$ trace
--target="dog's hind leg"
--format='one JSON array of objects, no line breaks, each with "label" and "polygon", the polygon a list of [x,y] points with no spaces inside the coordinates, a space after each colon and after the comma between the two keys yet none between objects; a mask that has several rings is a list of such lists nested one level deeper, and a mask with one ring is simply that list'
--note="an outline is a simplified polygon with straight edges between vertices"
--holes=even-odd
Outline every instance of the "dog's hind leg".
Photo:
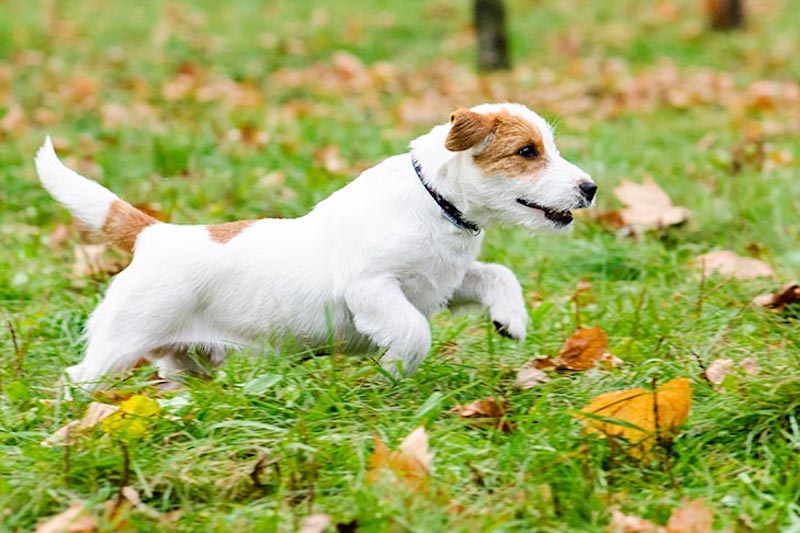
[{"label": "dog's hind leg", "polygon": [[353,314],[354,325],[359,332],[366,335],[376,344],[387,350],[381,360],[382,366],[396,377],[404,373],[409,376],[426,357],[430,349],[431,343],[430,327],[427,319],[407,298],[396,280],[383,278],[375,278],[360,282],[349,289],[345,299],[348,307]]}]

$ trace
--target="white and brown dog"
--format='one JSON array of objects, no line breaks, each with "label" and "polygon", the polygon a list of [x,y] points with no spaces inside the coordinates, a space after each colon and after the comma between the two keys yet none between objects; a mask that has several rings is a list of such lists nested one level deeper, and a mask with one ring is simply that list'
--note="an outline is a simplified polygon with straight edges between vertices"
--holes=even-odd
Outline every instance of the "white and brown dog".
[{"label": "white and brown dog", "polygon": [[[500,333],[518,340],[525,338],[527,315],[519,283],[508,267],[477,262],[483,238],[481,227],[496,223],[520,225],[533,230],[560,230],[572,225],[571,210],[590,206],[597,187],[586,173],[560,156],[547,121],[523,105],[506,103],[482,105],[453,112],[450,121],[411,141],[409,153],[393,156],[369,169],[300,218],[247,220],[217,225],[177,225],[157,222],[97,183],[75,173],[59,162],[49,138],[36,156],[36,167],[42,183],[54,198],[69,209],[80,222],[101,233],[109,243],[134,253],[130,266],[116,276],[88,322],[88,344],[83,362],[66,369],[71,381],[91,389],[105,375],[130,368],[145,356],[165,374],[220,364],[228,348],[265,336],[279,348],[303,346],[313,349],[330,345],[332,337],[344,352],[384,351],[382,365],[394,375],[412,373],[429,353],[431,342],[429,316],[446,305],[479,304],[485,307]],[[198,363],[197,353],[208,360]],[[189,347],[198,347],[190,357]]]}]

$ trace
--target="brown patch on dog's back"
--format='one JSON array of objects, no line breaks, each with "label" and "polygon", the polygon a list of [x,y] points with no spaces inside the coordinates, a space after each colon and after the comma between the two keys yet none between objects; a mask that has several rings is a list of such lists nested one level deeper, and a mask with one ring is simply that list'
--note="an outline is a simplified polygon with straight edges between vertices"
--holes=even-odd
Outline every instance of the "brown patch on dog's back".
[{"label": "brown patch on dog's back", "polygon": [[[546,161],[544,150],[543,136],[539,129],[523,118],[507,113],[496,114],[492,140],[484,150],[473,156],[475,163],[485,175],[498,175],[514,177],[528,176],[545,167]],[[533,146],[538,155],[532,159],[527,159],[517,154],[520,149],[528,145]]]},{"label": "brown patch on dog's back", "polygon": [[253,223],[253,220],[242,220],[232,222],[206,226],[213,241],[221,244],[225,244],[243,231]]},{"label": "brown patch on dog's back", "polygon": [[137,209],[128,203],[118,199],[112,203],[101,230],[106,240],[111,244],[119,248],[128,252],[132,252],[137,238],[139,234],[145,227],[157,223],[156,219]]}]

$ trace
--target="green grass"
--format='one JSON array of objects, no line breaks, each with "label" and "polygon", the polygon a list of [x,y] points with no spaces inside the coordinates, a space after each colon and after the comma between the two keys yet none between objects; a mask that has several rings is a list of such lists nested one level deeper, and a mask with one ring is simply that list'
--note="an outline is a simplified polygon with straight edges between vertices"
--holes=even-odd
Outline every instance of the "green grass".
[{"label": "green grass", "polygon": [[[537,291],[545,303],[530,310],[529,337],[521,344],[497,337],[483,315],[433,318],[433,353],[413,377],[393,386],[381,379],[371,358],[279,356],[258,345],[233,355],[211,381],[193,382],[180,394],[187,404],[155,422],[152,434],[130,445],[132,483],[148,506],[162,514],[181,510],[165,522],[133,512],[128,528],[145,530],[292,531],[311,512],[327,512],[339,524],[355,520],[362,531],[603,531],[612,505],[663,524],[681,499],[702,497],[715,514],[715,528],[742,531],[800,531],[800,345],[796,312],[778,315],[750,308],[751,298],[797,276],[800,265],[800,143],[796,134],[800,103],[789,98],[772,110],[707,99],[688,107],[672,106],[663,97],[610,112],[605,106],[620,83],[673,64],[680,75],[732,72],[730,95],[744,99],[751,83],[761,80],[798,83],[800,64],[796,51],[800,13],[789,0],[755,1],[746,33],[707,34],[696,1],[674,0],[679,16],[673,20],[647,2],[509,1],[515,72],[490,76],[482,86],[469,74],[474,56],[466,2],[349,2],[333,8],[322,2],[11,2],[0,19],[0,118],[17,105],[26,113],[24,124],[0,130],[0,301],[3,307],[0,335],[0,530],[24,531],[79,500],[101,517],[102,503],[115,495],[124,465],[120,447],[99,431],[68,449],[40,447],[41,440],[84,411],[89,399],[61,402],[55,385],[63,368],[81,359],[83,325],[108,283],[105,279],[78,286],[71,277],[71,247],[52,249],[48,235],[69,217],[37,184],[31,158],[47,133],[54,135],[70,162],[133,202],[158,201],[177,223],[222,221],[259,216],[298,216],[355,175],[330,173],[314,159],[315,150],[335,145],[349,166],[362,168],[396,152],[458,106],[505,98],[521,100],[556,122],[562,153],[596,176],[601,209],[617,207],[611,192],[618,179],[651,176],[694,215],[686,225],[631,239],[581,219],[570,236],[533,236],[521,229],[489,229],[482,258],[511,266],[527,293]],[[640,463],[585,435],[572,413],[600,393],[665,381],[689,376],[694,393],[691,416],[671,449]],[[607,330],[613,352],[626,361],[622,369],[559,376],[535,390],[512,389],[515,368],[536,354],[554,354],[579,322]],[[421,423],[426,426],[434,456],[430,495],[414,495],[395,485],[366,483],[366,472],[375,433],[394,447]],[[691,259],[714,248],[760,257],[774,266],[778,279],[746,281],[701,280]],[[258,98],[250,103],[217,98],[169,100],[163,92],[179,70],[195,65],[206,81],[232,80],[252,87]],[[507,397],[515,432],[475,429],[447,411],[453,406],[491,395]],[[340,50],[356,55],[367,67],[387,61],[399,72],[385,81],[325,86],[333,55]],[[731,173],[731,153],[755,125],[764,128],[767,154],[790,151],[794,160],[765,168],[756,160]],[[716,390],[702,378],[702,366],[719,357],[756,357],[762,368],[758,376],[732,375]],[[101,107],[112,102],[134,111],[118,124],[104,120]],[[231,129],[264,131],[265,145],[232,141]],[[581,278],[594,284],[578,310],[566,301]],[[281,377],[258,394],[244,393],[242,385],[269,374]],[[86,99],[74,94],[84,77],[97,83]],[[147,382],[146,369],[124,382],[133,391]],[[403,113],[409,100],[432,117],[415,118]],[[579,109],[566,105],[578,90],[592,104]],[[262,452],[268,459],[256,485],[250,476]],[[270,185],[263,177],[282,170],[286,183]],[[284,69],[299,69],[301,82],[287,83]]]}]

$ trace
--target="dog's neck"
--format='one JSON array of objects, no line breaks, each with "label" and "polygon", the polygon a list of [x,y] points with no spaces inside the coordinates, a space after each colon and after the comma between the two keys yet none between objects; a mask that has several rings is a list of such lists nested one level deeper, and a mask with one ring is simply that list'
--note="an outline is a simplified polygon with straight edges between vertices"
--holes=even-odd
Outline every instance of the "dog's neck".
[{"label": "dog's neck", "polygon": [[[423,174],[423,178],[427,186],[454,206],[461,214],[462,218],[472,224],[482,227],[486,221],[480,214],[480,209],[469,201],[469,197],[459,177],[461,170],[461,159],[465,154],[448,151],[444,146],[449,129],[449,124],[436,126],[428,133],[413,140],[410,145],[412,157],[418,162]],[[462,228],[469,233],[476,233],[467,227]]]}]

